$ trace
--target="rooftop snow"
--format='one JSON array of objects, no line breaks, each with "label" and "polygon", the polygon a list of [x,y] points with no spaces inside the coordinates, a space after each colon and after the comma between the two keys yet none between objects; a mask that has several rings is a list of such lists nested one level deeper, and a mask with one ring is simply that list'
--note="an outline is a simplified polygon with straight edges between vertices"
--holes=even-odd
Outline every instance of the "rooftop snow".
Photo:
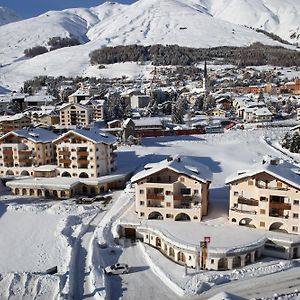
[{"label": "rooftop snow", "polygon": [[207,182],[212,180],[212,173],[208,167],[191,159],[184,157],[175,157],[169,160],[167,159],[157,163],[149,164],[145,165],[145,170],[141,171],[131,178],[131,182],[133,183],[151,175],[162,170],[167,168],[176,172],[180,174],[183,174],[189,177],[193,178],[202,182]]}]

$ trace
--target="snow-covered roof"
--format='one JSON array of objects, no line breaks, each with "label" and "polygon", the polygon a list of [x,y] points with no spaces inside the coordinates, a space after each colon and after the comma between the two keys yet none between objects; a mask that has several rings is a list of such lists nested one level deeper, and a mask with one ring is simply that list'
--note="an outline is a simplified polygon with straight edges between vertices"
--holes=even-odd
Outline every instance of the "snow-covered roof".
[{"label": "snow-covered roof", "polygon": [[51,131],[41,128],[35,128],[31,129],[25,129],[13,131],[9,132],[2,136],[1,140],[10,134],[13,134],[20,137],[25,138],[34,142],[38,143],[44,143],[51,142],[57,138],[57,134],[56,134]]},{"label": "snow-covered roof", "polygon": [[261,107],[263,108],[259,108],[254,111],[254,114],[257,116],[271,116],[273,115],[269,110],[267,107]]},{"label": "snow-covered roof", "polygon": [[160,118],[158,117],[145,117],[147,118],[133,119],[133,121],[136,127],[153,126],[162,126],[162,123]]},{"label": "snow-covered roof", "polygon": [[80,108],[86,109],[86,110],[90,109],[88,107],[78,103],[65,103],[61,105],[58,110],[62,110],[68,107],[73,106]]},{"label": "snow-covered roof", "polygon": [[85,138],[95,143],[101,143],[109,145],[113,144],[117,141],[116,137],[108,133],[105,133],[100,130],[95,128],[90,128],[92,129],[74,129],[70,130],[59,137],[54,141],[54,142],[58,141],[71,132],[75,134]]},{"label": "snow-covered roof", "polygon": [[24,117],[27,117],[22,113],[18,113],[20,114],[10,115],[0,116],[0,122],[7,121],[15,121],[20,119]]},{"label": "snow-covered roof", "polygon": [[88,96],[86,97],[90,96],[90,94],[87,90],[81,89],[76,90],[73,94],[72,94],[68,97],[79,96]]},{"label": "snow-covered roof", "polygon": [[43,166],[39,166],[35,168],[34,167],[34,171],[45,172],[52,172],[56,170],[57,169],[57,165],[41,165]]},{"label": "snow-covered roof", "polygon": [[168,169],[172,170],[177,173],[185,175],[189,177],[205,183],[207,182],[211,182],[212,178],[212,173],[210,169],[206,166],[190,158],[184,157],[174,156],[176,157],[171,157],[167,159],[157,163],[149,164],[145,165],[144,170],[138,173],[131,178],[131,182],[133,183],[160,171],[164,169]]},{"label": "snow-covered roof", "polygon": [[262,163],[257,165],[252,169],[251,170],[239,171],[238,173],[231,176],[226,179],[225,183],[228,184],[245,178],[252,177],[260,173],[264,172],[270,174],[270,175],[283,181],[298,189],[300,189],[300,175],[296,174],[291,165],[286,163],[279,163],[265,162],[267,163]]},{"label": "snow-covered roof", "polygon": [[52,101],[56,98],[51,95],[39,94],[31,96],[27,96],[24,101],[25,102],[54,102]]}]

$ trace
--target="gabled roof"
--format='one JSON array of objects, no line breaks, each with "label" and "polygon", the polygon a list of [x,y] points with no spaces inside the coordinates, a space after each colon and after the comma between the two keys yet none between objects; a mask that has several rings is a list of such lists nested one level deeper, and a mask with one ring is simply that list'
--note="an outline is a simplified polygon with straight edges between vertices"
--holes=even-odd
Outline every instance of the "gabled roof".
[{"label": "gabled roof", "polygon": [[44,143],[51,142],[57,138],[58,137],[57,134],[56,134],[51,131],[41,128],[36,128],[32,129],[27,129],[12,131],[8,133],[7,133],[1,137],[1,140],[12,134],[19,137],[25,138],[34,142],[38,143]]},{"label": "gabled roof", "polygon": [[228,184],[247,178],[252,177],[258,174],[262,173],[266,173],[300,190],[300,176],[295,171],[296,167],[291,165],[287,163],[280,163],[274,164],[270,162],[265,162],[267,163],[257,165],[253,168],[249,170],[241,171],[231,176],[226,179],[225,183]]},{"label": "gabled roof", "polygon": [[105,133],[100,130],[95,128],[92,128],[88,130],[86,129],[76,129],[70,130],[67,132],[63,134],[53,141],[56,142],[62,139],[67,135],[70,133],[72,133],[76,135],[78,135],[96,144],[101,143],[109,145],[113,144],[117,141],[116,137],[108,133]]},{"label": "gabled roof", "polygon": [[29,119],[31,119],[24,114],[22,113],[18,113],[20,114],[10,115],[0,116],[0,122],[7,121],[14,121],[19,120],[25,117]]},{"label": "gabled roof", "polygon": [[73,106],[85,109],[85,110],[89,110],[90,108],[81,104],[77,103],[66,103],[62,105],[61,105],[58,110],[62,110],[67,108],[71,106]]},{"label": "gabled roof", "polygon": [[133,183],[165,169],[169,169],[177,173],[185,175],[196,180],[200,181],[204,183],[211,182],[212,178],[212,173],[208,167],[192,159],[185,157],[181,157],[177,156],[175,157],[170,157],[170,158],[157,163],[149,164],[145,165],[144,170],[138,173],[131,178],[131,182]]}]

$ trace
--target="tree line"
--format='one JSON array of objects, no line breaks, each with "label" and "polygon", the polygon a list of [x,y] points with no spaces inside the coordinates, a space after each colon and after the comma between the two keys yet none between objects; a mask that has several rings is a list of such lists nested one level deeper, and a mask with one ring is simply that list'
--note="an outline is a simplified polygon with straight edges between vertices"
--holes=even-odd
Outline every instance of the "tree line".
[{"label": "tree line", "polygon": [[224,63],[234,64],[241,67],[246,66],[270,65],[286,67],[295,66],[300,66],[300,52],[279,46],[268,46],[257,42],[247,47],[233,47],[225,46],[210,48],[197,48],[181,47],[177,45],[155,45],[149,46],[135,45],[108,47],[95,50],[90,53],[90,61],[92,65],[110,64],[133,61],[134,62],[145,62],[150,61],[155,65],[192,65],[197,63],[206,59],[222,59]]}]

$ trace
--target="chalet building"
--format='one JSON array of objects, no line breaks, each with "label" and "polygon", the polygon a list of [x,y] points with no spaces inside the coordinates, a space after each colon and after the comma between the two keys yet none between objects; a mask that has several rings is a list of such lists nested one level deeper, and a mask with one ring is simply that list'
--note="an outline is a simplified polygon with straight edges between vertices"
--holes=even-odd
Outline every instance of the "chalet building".
[{"label": "chalet building", "polygon": [[85,100],[89,100],[91,96],[88,90],[84,89],[85,88],[81,88],[72,94],[68,96],[69,102],[69,103],[73,103],[75,104]]},{"label": "chalet building", "polygon": [[285,85],[281,87],[280,91],[282,92],[280,93],[291,93],[295,95],[300,95],[300,79],[297,79],[293,82],[289,82],[285,84]]},{"label": "chalet building", "polygon": [[219,108],[215,108],[213,109],[209,109],[211,110],[207,111],[207,115],[210,116],[212,116],[222,118],[226,118],[227,113],[226,112],[225,110]]},{"label": "chalet building", "polygon": [[21,113],[20,114],[16,114],[11,116],[0,116],[0,135],[2,135],[14,130],[18,130],[30,126],[31,122],[30,118]]},{"label": "chalet building", "polygon": [[161,162],[146,165],[144,170],[132,177],[131,181],[135,186],[136,199],[135,200],[135,207],[139,217],[143,219],[155,219],[180,221],[184,220],[197,222],[201,221],[202,217],[207,214],[209,197],[209,187],[211,180],[211,171],[205,166],[196,162],[183,157],[171,157]]},{"label": "chalet building", "polygon": [[3,176],[7,175],[16,176],[34,176],[34,169],[39,166],[56,164],[55,145],[51,142],[58,137],[57,135],[47,130],[39,128],[34,128],[36,129],[11,131],[0,138],[0,174]]},{"label": "chalet building", "polygon": [[77,103],[67,103],[63,105],[62,105],[59,110],[60,116],[60,125],[64,127],[71,127],[78,126],[85,127],[89,125],[92,121],[93,116],[93,112],[91,108]]},{"label": "chalet building", "polygon": [[42,94],[38,94],[31,96],[26,96],[24,102],[24,109],[32,107],[50,106],[55,104],[55,102],[56,98],[50,95],[44,94],[46,93],[40,93]]},{"label": "chalet building", "polygon": [[81,129],[77,129],[71,130],[57,138],[53,142],[56,146],[57,152],[58,172],[58,176],[65,177],[95,178],[109,174],[116,169],[116,155],[113,151],[116,138],[109,134],[103,133],[93,128],[89,130]]},{"label": "chalet building", "polygon": [[104,111],[105,101],[107,100],[101,99],[101,100],[90,98],[92,99],[81,101],[80,104],[91,108],[92,112],[92,120],[95,121],[104,120],[105,116],[105,109]]},{"label": "chalet building", "polygon": [[276,160],[271,160],[268,162],[264,162],[251,170],[237,173],[225,181],[230,187],[230,201],[229,218],[230,222],[243,226],[247,226],[269,230],[282,231],[296,234],[300,234],[300,179],[299,174],[296,174],[291,166],[286,163],[281,163]]},{"label": "chalet building", "polygon": [[244,110],[243,116],[243,120],[246,122],[256,122],[254,123],[263,122],[271,122],[273,117],[273,115],[269,110],[267,107],[246,107]]}]

